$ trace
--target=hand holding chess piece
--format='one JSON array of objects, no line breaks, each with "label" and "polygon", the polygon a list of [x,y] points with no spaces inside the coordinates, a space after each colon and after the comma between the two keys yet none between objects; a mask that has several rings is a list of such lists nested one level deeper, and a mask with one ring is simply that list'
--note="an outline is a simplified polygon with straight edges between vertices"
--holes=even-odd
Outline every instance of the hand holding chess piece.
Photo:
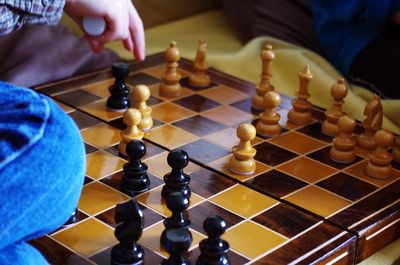
[{"label": "hand holding chess piece", "polygon": [[208,68],[206,60],[207,46],[207,42],[205,41],[200,40],[198,46],[197,54],[195,59],[194,62],[194,74],[190,75],[189,80],[190,86],[194,87],[202,88],[210,86],[211,80],[208,74],[207,73]]},{"label": "hand holding chess piece", "polygon": [[178,72],[178,62],[180,58],[180,54],[176,42],[171,42],[165,53],[165,59],[167,63],[167,68],[165,74],[161,78],[163,82],[159,85],[159,91],[160,95],[168,97],[176,97],[180,96],[182,91],[180,83],[181,76]]},{"label": "hand holding chess piece", "polygon": [[252,147],[251,142],[256,136],[256,130],[253,125],[249,124],[241,124],[237,129],[237,135],[240,140],[239,144],[233,147],[232,150],[233,155],[230,161],[229,168],[233,173],[238,174],[245,175],[254,174],[256,167],[256,163],[254,159],[256,153],[256,149]]},{"label": "hand holding chess piece", "polygon": [[262,136],[271,137],[279,135],[281,130],[279,123],[280,118],[281,118],[280,114],[276,112],[276,109],[280,103],[281,99],[279,94],[273,91],[270,91],[265,94],[263,98],[265,107],[265,110],[261,117],[256,126],[257,133]]},{"label": "hand holding chess piece", "polygon": [[377,178],[384,179],[391,177],[392,171],[392,167],[391,163],[393,159],[393,155],[387,150],[392,146],[394,140],[394,136],[391,132],[384,130],[380,130],[375,133],[375,141],[377,146],[375,150],[369,154],[369,161],[366,170],[367,175]]},{"label": "hand holding chess piece", "polygon": [[131,96],[131,100],[132,108],[138,109],[140,111],[142,118],[140,123],[138,126],[138,128],[144,131],[150,130],[153,125],[153,120],[151,115],[152,111],[152,108],[147,105],[146,102],[150,97],[150,92],[149,88],[145,85],[137,85],[132,89]]},{"label": "hand holding chess piece", "polygon": [[338,124],[339,132],[334,138],[332,143],[333,145],[330,151],[329,155],[332,160],[341,163],[351,163],[356,157],[354,149],[356,145],[356,141],[352,134],[355,128],[356,128],[356,124],[355,120],[345,115],[338,120]]},{"label": "hand holding chess piece", "polygon": [[128,126],[122,132],[121,130],[121,135],[122,139],[118,147],[119,153],[126,156],[126,145],[132,140],[136,139],[140,140],[143,138],[144,134],[138,127],[141,121],[141,115],[140,111],[136,109],[130,108],[123,115],[123,122]]}]

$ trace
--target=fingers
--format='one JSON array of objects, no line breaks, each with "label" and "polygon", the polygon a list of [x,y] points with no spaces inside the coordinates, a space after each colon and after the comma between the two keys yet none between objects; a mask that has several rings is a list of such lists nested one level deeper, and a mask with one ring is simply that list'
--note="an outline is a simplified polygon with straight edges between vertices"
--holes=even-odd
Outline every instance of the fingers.
[{"label": "fingers", "polygon": [[142,21],[139,16],[135,8],[134,8],[132,4],[130,9],[129,16],[129,26],[130,36],[132,40],[133,44],[133,51],[134,55],[137,60],[142,61],[145,59],[145,42],[144,29]]}]

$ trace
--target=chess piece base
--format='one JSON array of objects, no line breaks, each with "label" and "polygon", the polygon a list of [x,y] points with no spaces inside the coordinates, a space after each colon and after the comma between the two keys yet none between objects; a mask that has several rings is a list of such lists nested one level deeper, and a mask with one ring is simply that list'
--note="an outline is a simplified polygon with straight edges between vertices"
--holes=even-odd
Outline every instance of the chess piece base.
[{"label": "chess piece base", "polygon": [[259,135],[267,137],[271,137],[279,135],[281,131],[281,128],[279,124],[274,124],[272,125],[263,123],[262,121],[259,121],[256,126],[256,130]]},{"label": "chess piece base", "polygon": [[376,145],[375,140],[373,135],[369,136],[364,134],[361,134],[359,137],[358,142],[358,146],[359,146],[364,149],[370,150],[374,150],[376,147]]},{"label": "chess piece base", "polygon": [[150,182],[150,180],[147,175],[146,175],[139,179],[127,178],[128,177],[123,176],[121,180],[121,191],[122,191],[132,196],[133,196],[146,191],[149,190]]},{"label": "chess piece base", "polygon": [[191,75],[189,78],[189,82],[192,87],[202,88],[207,87],[210,85],[211,81],[210,77],[207,75],[203,76]]},{"label": "chess piece base", "polygon": [[142,119],[139,125],[138,126],[139,129],[143,131],[147,131],[151,129],[153,125],[153,119],[150,117],[146,118],[142,118]]},{"label": "chess piece base", "polygon": [[338,134],[339,132],[339,130],[337,124],[332,123],[327,120],[326,120],[322,123],[321,130],[323,134],[330,136],[334,136]]},{"label": "chess piece base", "polygon": [[356,157],[355,153],[351,151],[341,151],[337,149],[332,147],[330,150],[330,154],[329,155],[332,160],[336,162],[343,163],[350,163],[354,161]]},{"label": "chess piece base", "polygon": [[312,121],[312,116],[311,112],[308,111],[304,112],[295,111],[294,109],[291,109],[288,114],[288,119],[290,123],[297,125],[306,125],[311,123]]},{"label": "chess piece base", "polygon": [[391,165],[385,166],[378,166],[373,164],[369,162],[367,165],[366,170],[366,174],[371,177],[382,179],[386,179],[391,177],[392,171],[392,167]]},{"label": "chess piece base", "polygon": [[137,244],[131,249],[123,249],[120,244],[118,244],[112,248],[111,255],[111,265],[138,265],[143,264],[144,252],[143,248],[139,245]]},{"label": "chess piece base", "polygon": [[161,96],[172,97],[177,97],[181,95],[182,89],[180,84],[178,83],[174,84],[160,84],[159,89],[159,93]]},{"label": "chess piece base", "polygon": [[250,175],[254,173],[256,168],[256,164],[254,159],[246,160],[239,160],[234,157],[232,157],[230,161],[229,168],[229,170],[236,174],[245,175]]},{"label": "chess piece base", "polygon": [[127,110],[129,106],[129,102],[128,98],[124,98],[119,100],[114,99],[111,97],[110,97],[107,99],[106,106],[109,111],[118,112],[123,112]]}]

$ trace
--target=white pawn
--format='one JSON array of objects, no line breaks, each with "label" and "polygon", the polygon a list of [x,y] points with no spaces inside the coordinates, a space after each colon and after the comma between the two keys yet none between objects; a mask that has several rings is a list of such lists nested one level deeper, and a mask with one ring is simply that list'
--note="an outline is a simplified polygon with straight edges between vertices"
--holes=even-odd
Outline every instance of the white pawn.
[{"label": "white pawn", "polygon": [[139,110],[141,114],[141,121],[139,125],[138,124],[138,128],[144,131],[150,130],[153,125],[153,120],[151,116],[152,110],[152,108],[147,105],[146,102],[150,97],[150,92],[149,88],[145,85],[136,85],[132,90],[131,95],[131,99],[132,107]]},{"label": "white pawn", "polygon": [[354,149],[357,143],[356,139],[354,138],[352,134],[355,128],[356,128],[356,124],[355,120],[351,118],[346,115],[340,117],[337,124],[339,129],[339,133],[335,137],[333,140],[333,145],[330,151],[330,158],[335,161],[341,163],[351,163],[356,157]]},{"label": "white pawn", "polygon": [[392,145],[394,140],[394,136],[391,132],[384,130],[380,130],[375,133],[375,141],[377,146],[375,150],[369,154],[369,160],[366,168],[366,172],[369,176],[377,178],[384,179],[391,177],[392,171],[392,167],[391,163],[393,159],[393,155],[387,151]]},{"label": "white pawn", "polygon": [[140,140],[143,138],[144,134],[138,127],[141,121],[141,115],[140,111],[136,109],[130,108],[123,114],[123,122],[128,126],[122,132],[121,130],[121,135],[122,139],[119,145],[118,149],[120,154],[126,155],[126,151],[125,150],[126,146],[130,141],[135,139]]},{"label": "white pawn", "polygon": [[281,117],[279,113],[276,112],[276,108],[279,106],[281,99],[279,94],[273,91],[270,91],[265,94],[263,98],[264,103],[265,107],[265,110],[261,117],[256,126],[257,133],[263,136],[272,137],[280,134],[281,128],[279,124],[279,121]]},{"label": "white pawn", "polygon": [[236,132],[238,137],[240,141],[238,145],[233,147],[232,150],[233,156],[230,161],[229,168],[233,173],[238,174],[245,175],[254,174],[256,167],[256,163],[254,159],[256,153],[256,149],[252,147],[251,142],[256,136],[256,130],[254,126],[250,124],[241,124],[238,128]]}]

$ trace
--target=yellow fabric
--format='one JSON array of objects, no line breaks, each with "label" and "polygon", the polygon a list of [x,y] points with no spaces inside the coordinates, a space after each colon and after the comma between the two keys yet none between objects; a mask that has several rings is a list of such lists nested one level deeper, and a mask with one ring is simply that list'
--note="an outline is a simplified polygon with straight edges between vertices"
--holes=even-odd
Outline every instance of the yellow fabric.
[{"label": "yellow fabric", "polygon": [[[266,37],[256,39],[243,46],[233,32],[221,10],[214,10],[180,20],[150,28],[146,30],[146,48],[148,54],[164,51],[170,41],[177,41],[182,56],[191,59],[195,57],[198,39],[208,39],[208,52],[207,56],[209,65],[223,71],[254,83],[258,83],[261,69],[260,51],[265,42],[273,45],[276,54],[276,58],[271,68],[272,77],[270,82],[275,86],[277,91],[293,96],[298,88],[298,79],[297,74],[308,63],[314,76],[310,86],[311,100],[313,104],[327,109],[331,104],[330,88],[339,76],[338,72],[321,57],[309,51],[275,39]],[[364,106],[372,94],[363,88],[349,85],[349,93],[345,100],[344,108],[347,113],[358,120],[362,120]],[[395,260],[400,258],[400,239],[393,243],[366,260],[361,264],[368,265],[394,264]],[[384,127],[398,133],[398,126],[400,122],[400,100],[383,100],[384,114]],[[133,59],[132,55],[124,50],[120,42],[107,45],[125,59]],[[68,26],[71,21],[63,20]],[[80,31],[75,27],[76,32]]]}]

